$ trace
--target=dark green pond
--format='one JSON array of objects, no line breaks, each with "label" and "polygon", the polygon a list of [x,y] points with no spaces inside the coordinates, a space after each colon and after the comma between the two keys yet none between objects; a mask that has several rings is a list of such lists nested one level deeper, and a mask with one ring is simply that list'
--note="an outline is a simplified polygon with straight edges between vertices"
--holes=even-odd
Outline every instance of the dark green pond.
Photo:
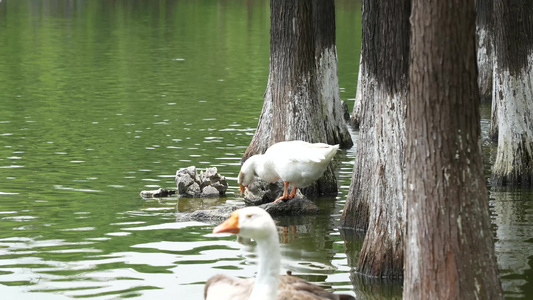
[{"label": "dark green pond", "polygon": [[[203,285],[210,276],[220,272],[245,277],[254,276],[256,258],[253,246],[238,243],[235,237],[210,234],[214,224],[176,221],[185,213],[226,203],[241,203],[235,183],[240,159],[254,132],[261,109],[268,75],[269,51],[269,2],[262,0],[244,1],[18,0],[0,0],[0,291],[2,299],[53,299],[76,298],[107,299],[127,298],[146,299],[202,299]],[[278,220],[282,237],[283,268],[334,291],[343,291],[362,297],[401,297],[401,288],[398,284],[368,280],[350,272],[356,257],[346,256],[359,248],[361,241],[344,241],[337,227],[350,182],[354,154],[353,149],[338,155],[340,193],[336,198],[315,200],[325,213],[321,216]],[[533,223],[532,194],[500,191],[491,194],[494,229],[503,284],[508,297],[523,298],[532,297]],[[341,96],[352,108],[359,60],[361,22],[359,1],[336,1],[337,19],[337,43]],[[141,189],[174,188],[175,170],[193,165],[202,168],[214,166],[230,180],[228,198],[215,200],[166,198],[146,200],[138,196]],[[296,225],[296,232],[281,229],[287,225]]]}]

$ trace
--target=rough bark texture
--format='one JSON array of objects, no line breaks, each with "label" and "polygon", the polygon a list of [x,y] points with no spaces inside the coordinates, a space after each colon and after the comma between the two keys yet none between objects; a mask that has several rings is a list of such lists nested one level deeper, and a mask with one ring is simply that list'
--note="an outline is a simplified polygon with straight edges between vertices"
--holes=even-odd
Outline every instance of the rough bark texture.
[{"label": "rough bark texture", "polygon": [[477,48],[478,81],[481,102],[491,103],[492,98],[493,65],[493,24],[492,20],[493,4],[493,0],[476,0],[476,26]]},{"label": "rough bark texture", "polygon": [[350,125],[352,125],[354,129],[360,129],[361,122],[363,113],[363,92],[366,86],[363,74],[366,74],[363,63],[363,58],[361,55],[360,60],[358,76],[357,84],[356,95],[352,112],[350,116]]},{"label": "rough bark texture", "polygon": [[315,52],[318,95],[320,99],[321,109],[323,113],[327,142],[329,144],[339,144],[341,149],[349,149],[354,145],[350,134],[348,130],[345,116],[348,109],[346,103],[341,100],[340,96],[338,80],[337,57],[335,39],[336,35],[335,24],[335,9],[333,0],[312,0],[313,27],[315,46]]},{"label": "rough bark texture", "polygon": [[498,133],[497,112],[497,102],[492,100],[494,64],[494,23],[493,19],[494,0],[477,0],[476,5],[476,27],[477,49],[478,83],[481,102],[489,103],[492,102],[492,119],[491,126],[489,130],[489,138],[496,142]]},{"label": "rough bark texture", "polygon": [[[333,0],[325,1],[321,3],[302,0],[291,1],[271,0],[271,37],[269,78],[263,108],[255,135],[244,155],[243,161],[252,155],[265,152],[268,147],[277,142],[288,140],[302,140],[310,142],[326,142],[330,144],[339,144],[344,148],[350,148],[353,144],[343,116],[342,103],[339,96],[336,63],[334,12]],[[305,195],[332,194],[337,192],[335,175],[330,167],[315,185],[302,190]],[[321,13],[312,13],[317,9],[322,9]]]},{"label": "rough bark texture", "polygon": [[406,236],[404,294],[404,299],[503,299],[502,288],[499,280],[489,215],[485,181],[482,170],[482,160],[478,143],[480,136],[479,91],[476,83],[477,79],[475,33],[475,0],[438,1],[414,0],[411,19],[413,28],[411,38],[410,90],[406,112],[406,134],[407,140],[405,197],[406,203]]},{"label": "rough bark texture", "polygon": [[405,0],[385,1],[364,0],[362,4],[363,8],[363,35],[360,73],[360,81],[358,85],[358,97],[362,98],[359,142],[352,180],[346,205],[341,220],[341,226],[367,230],[358,264],[358,271],[367,275],[381,277],[401,277],[403,273],[403,237],[402,202],[403,174],[403,157],[405,140],[404,109],[408,88],[407,82],[409,53],[409,24],[410,2]]},{"label": "rough bark texture", "polygon": [[494,1],[495,23],[495,59],[493,104],[498,109],[494,110],[492,124],[497,124],[498,136],[498,146],[496,158],[492,171],[492,177],[491,181],[493,185],[533,187],[533,44],[533,2],[528,0],[515,1],[505,0]]}]

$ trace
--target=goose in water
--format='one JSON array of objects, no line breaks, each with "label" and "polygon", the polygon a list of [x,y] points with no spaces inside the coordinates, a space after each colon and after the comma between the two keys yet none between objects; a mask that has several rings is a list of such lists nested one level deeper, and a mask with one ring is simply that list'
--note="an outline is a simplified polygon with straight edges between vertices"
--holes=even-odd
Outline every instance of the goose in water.
[{"label": "goose in water", "polygon": [[280,276],[280,263],[281,257],[277,230],[274,221],[266,211],[257,207],[246,207],[233,212],[229,219],[214,228],[213,233],[229,232],[244,237],[253,239],[257,242],[258,258],[258,270],[256,278],[242,279],[219,274],[210,278],[205,285],[204,296],[206,300],[243,300],[247,299],[262,300],[292,299],[297,300],[305,299],[310,300],[322,299],[343,300],[356,299],[350,295],[331,293],[318,286],[297,277],[286,275]]},{"label": "goose in water", "polygon": [[[302,188],[310,185],[322,176],[328,165],[338,150],[339,145],[330,145],[322,143],[310,143],[302,141],[286,141],[277,143],[268,148],[264,154],[253,155],[244,162],[239,173],[238,178],[241,194],[244,193],[244,189],[253,182],[255,175],[268,182],[275,182],[281,179],[284,181],[284,191],[282,196],[275,201],[293,199],[296,195],[297,188]],[[289,184],[293,186],[292,193],[288,194]]]}]

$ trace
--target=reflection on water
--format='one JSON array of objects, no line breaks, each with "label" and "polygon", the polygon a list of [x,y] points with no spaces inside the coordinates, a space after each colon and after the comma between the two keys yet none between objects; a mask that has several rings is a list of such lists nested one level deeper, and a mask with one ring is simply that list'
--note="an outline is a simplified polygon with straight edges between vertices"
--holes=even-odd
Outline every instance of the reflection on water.
[{"label": "reflection on water", "polygon": [[[235,185],[240,159],[255,131],[268,75],[269,52],[269,9],[267,0],[241,1],[111,1],[1,0],[0,6],[0,186],[0,290],[6,299],[58,299],[78,297],[98,299],[134,298],[179,299],[201,299],[204,281],[219,272],[242,277],[255,276],[257,259],[253,243],[238,240],[233,236],[211,234],[213,224],[175,221],[180,214],[215,207],[225,202],[242,203]],[[338,154],[335,160],[340,185],[338,197],[314,200],[325,213],[318,216],[277,219],[283,256],[282,267],[334,291],[350,291],[361,298],[391,298],[402,294],[399,284],[364,278],[349,271],[356,263],[361,240],[345,241],[337,226],[350,183],[354,154],[353,149]],[[531,296],[531,194],[492,191],[491,201],[499,261],[506,293],[519,298]],[[192,165],[200,169],[215,165],[231,184],[225,199],[142,199],[137,195],[141,190],[175,187],[174,176],[176,170]],[[352,106],[360,45],[360,5],[358,1],[336,0],[340,94]],[[490,143],[485,143],[485,154],[490,153]]]},{"label": "reflection on water", "polygon": [[496,243],[496,249],[499,268],[503,279],[504,289],[509,297],[519,297],[523,295],[533,295],[533,287],[530,280],[533,276],[533,208],[531,192],[527,192],[518,190],[511,191],[507,190],[493,190],[491,193],[491,205],[494,213],[493,218],[493,222],[496,227],[495,233]]}]

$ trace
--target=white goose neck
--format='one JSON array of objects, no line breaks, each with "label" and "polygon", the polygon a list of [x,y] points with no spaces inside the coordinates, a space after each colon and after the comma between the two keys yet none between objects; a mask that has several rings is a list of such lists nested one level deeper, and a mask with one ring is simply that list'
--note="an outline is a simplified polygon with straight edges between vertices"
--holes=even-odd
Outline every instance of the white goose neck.
[{"label": "white goose neck", "polygon": [[250,299],[276,300],[279,281],[280,265],[281,256],[277,231],[276,227],[272,226],[269,230],[275,231],[271,234],[267,234],[265,239],[256,240],[259,260],[258,267],[258,271],[255,284],[252,292],[250,296]]}]

